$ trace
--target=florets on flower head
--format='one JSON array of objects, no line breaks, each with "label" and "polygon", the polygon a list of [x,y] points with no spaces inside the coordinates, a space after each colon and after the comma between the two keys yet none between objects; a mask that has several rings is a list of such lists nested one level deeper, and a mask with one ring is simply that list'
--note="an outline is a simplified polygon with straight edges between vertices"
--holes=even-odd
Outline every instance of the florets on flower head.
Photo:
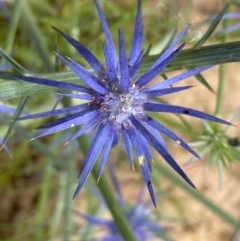
[{"label": "florets on flower head", "polygon": [[[98,99],[98,103],[101,117],[103,120],[111,122],[115,131],[119,134],[121,133],[122,129],[128,129],[132,126],[130,118],[132,115],[140,117],[140,116],[144,115],[144,110],[143,105],[146,101],[146,94],[139,92],[134,86],[129,89],[127,93],[122,93],[117,90],[110,91],[104,95],[99,102],[99,97],[94,99]],[[95,104],[94,102],[93,100],[93,104]]]},{"label": "florets on flower head", "polygon": [[150,69],[140,76],[136,74],[142,62],[144,51],[142,48],[143,32],[141,0],[138,0],[138,8],[136,17],[134,33],[131,50],[129,56],[127,56],[123,33],[121,29],[119,31],[119,55],[117,53],[109,28],[98,1],[94,0],[105,35],[105,40],[103,43],[103,49],[106,67],[104,67],[96,57],[82,44],[68,35],[55,28],[85,59],[94,70],[94,74],[84,67],[75,61],[58,54],[59,59],[69,67],[86,85],[74,84],[36,77],[18,76],[18,79],[34,83],[57,87],[71,91],[80,92],[76,94],[67,93],[62,95],[71,98],[77,98],[82,99],[88,102],[83,104],[32,115],[24,118],[19,118],[19,120],[65,114],[66,116],[60,118],[46,125],[42,126],[42,131],[35,137],[37,138],[76,126],[82,125],[81,129],[76,132],[69,140],[69,142],[77,138],[91,128],[97,129],[96,133],[79,174],[79,183],[74,196],[77,194],[84,184],[96,161],[100,153],[102,153],[100,163],[99,177],[101,175],[111,148],[121,138],[124,144],[132,166],[134,166],[133,150],[135,153],[154,205],[156,206],[156,202],[150,174],[151,170],[152,153],[150,147],[151,145],[166,160],[169,165],[193,187],[194,185],[169,153],[161,134],[166,135],[198,158],[199,157],[195,151],[182,139],[169,129],[149,116],[147,112],[165,112],[178,114],[182,114],[225,124],[231,124],[218,118],[196,110],[189,108],[161,103],[154,101],[154,98],[188,89],[192,86],[172,87],[172,85],[186,78],[197,74],[200,72],[209,68],[209,66],[196,68],[175,76],[153,85],[148,86],[152,79],[165,69],[164,68],[170,64],[182,50],[185,44],[178,45],[186,34],[190,26],[187,26],[154,63]]}]

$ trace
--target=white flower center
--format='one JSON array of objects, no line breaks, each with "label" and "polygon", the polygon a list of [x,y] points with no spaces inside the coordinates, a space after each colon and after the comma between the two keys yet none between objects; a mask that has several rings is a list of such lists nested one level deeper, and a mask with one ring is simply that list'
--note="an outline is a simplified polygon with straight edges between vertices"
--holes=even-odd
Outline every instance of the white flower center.
[{"label": "white flower center", "polygon": [[144,112],[143,105],[146,101],[147,97],[142,93],[138,90],[133,87],[132,87],[127,94],[118,93],[110,92],[105,95],[104,100],[102,104],[101,111],[108,120],[112,121],[117,129],[123,127],[127,129],[131,123],[130,119],[129,118],[131,115],[138,116],[143,114]]}]

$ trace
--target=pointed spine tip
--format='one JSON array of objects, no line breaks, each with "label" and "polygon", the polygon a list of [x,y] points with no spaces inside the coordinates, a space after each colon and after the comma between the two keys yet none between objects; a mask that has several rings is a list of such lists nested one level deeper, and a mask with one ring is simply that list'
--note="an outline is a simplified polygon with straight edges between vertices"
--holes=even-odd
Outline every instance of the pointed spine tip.
[{"label": "pointed spine tip", "polygon": [[74,200],[76,198],[77,194],[76,190],[72,198]]},{"label": "pointed spine tip", "polygon": [[36,137],[32,138],[27,141],[29,142],[33,141],[37,139]]},{"label": "pointed spine tip", "polygon": [[97,184],[99,184],[100,178],[99,176],[97,179]]}]

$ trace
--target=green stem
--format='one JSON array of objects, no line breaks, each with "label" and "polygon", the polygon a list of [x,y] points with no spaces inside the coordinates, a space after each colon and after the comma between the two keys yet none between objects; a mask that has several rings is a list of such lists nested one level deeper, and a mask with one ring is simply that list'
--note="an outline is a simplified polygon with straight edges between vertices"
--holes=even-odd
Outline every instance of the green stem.
[{"label": "green stem", "polygon": [[232,226],[236,227],[238,225],[239,221],[227,212],[222,209],[217,205],[214,203],[209,199],[189,186],[188,184],[183,181],[178,177],[168,168],[163,165],[159,163],[156,166],[161,175],[167,178],[168,179],[177,186],[178,186],[187,193],[189,194],[198,201],[205,205],[206,207],[218,216],[224,220],[224,221]]},{"label": "green stem", "polygon": [[72,171],[71,165],[71,161],[69,160],[66,165],[66,170],[64,174],[65,184],[65,189],[64,212],[64,231],[63,240],[65,241],[69,241],[71,240],[72,232],[72,209],[71,205],[72,201],[72,195],[71,180],[71,176],[72,174],[71,169]]},{"label": "green stem", "polygon": [[13,45],[16,33],[17,27],[18,26],[22,10],[22,0],[16,0],[14,3],[14,10],[12,15],[11,20],[9,27],[8,33],[6,37],[5,51],[9,54],[13,49]]},{"label": "green stem", "polygon": [[61,223],[62,217],[64,210],[64,200],[63,202],[65,195],[64,183],[63,173],[60,173],[59,175],[60,183],[58,188],[57,189],[56,199],[57,201],[55,205],[54,212],[52,215],[50,224],[49,237],[50,237],[49,240],[55,240],[56,238],[56,234],[58,231],[58,227],[59,227]]},{"label": "green stem", "polygon": [[53,71],[53,65],[50,60],[48,50],[47,50],[45,42],[43,38],[43,35],[40,30],[36,23],[35,15],[34,14],[31,9],[29,5],[29,0],[28,2],[25,0],[21,0],[24,9],[24,13],[23,18],[27,27],[28,28],[31,39],[33,40],[37,50],[38,51],[41,58],[47,71]]},{"label": "green stem", "polygon": [[73,164],[75,149],[74,145],[68,145],[64,151],[66,153],[62,153],[62,160],[68,159],[64,166],[65,172],[63,173],[64,183],[64,190],[65,188],[64,197],[64,231],[63,240],[66,241],[70,241],[72,237],[73,229],[73,221],[72,214],[73,216],[72,205],[72,192],[73,194],[72,186],[72,182]]},{"label": "green stem", "polygon": [[[215,115],[220,116],[221,116],[222,112],[223,103],[224,99],[224,91],[226,75],[226,65],[223,65],[223,64],[219,66],[219,80],[217,93],[216,106],[215,111]],[[226,28],[228,25],[229,21],[230,20],[226,19],[224,20],[223,21],[223,28]],[[227,34],[224,34],[222,42],[223,43],[227,42]],[[227,11],[227,13],[230,9],[230,5]],[[224,0],[225,5],[227,4],[226,0],[225,2]]]},{"label": "green stem", "polygon": [[[124,240],[131,241],[137,241],[134,232],[129,223],[123,211],[119,208],[119,204],[116,199],[113,192],[111,187],[106,177],[103,173],[99,182],[98,181],[98,175],[99,165],[100,164],[96,163],[91,174],[93,178],[95,181],[97,187],[100,191],[105,200],[108,207],[114,219],[120,233],[124,239]],[[84,154],[86,154],[88,147],[89,149],[88,141],[86,137],[84,137],[79,139],[81,147],[81,151],[82,150]]]},{"label": "green stem", "polygon": [[215,115],[220,116],[221,116],[222,112],[222,108],[224,99],[224,89],[225,85],[226,71],[226,65],[220,65],[219,68],[219,80],[217,94],[216,107],[215,111]]},{"label": "green stem", "polygon": [[[71,36],[77,39],[79,38],[79,35],[80,29],[78,25],[78,19],[79,15],[77,5],[78,5],[78,1],[76,0],[71,0],[71,26],[70,33],[71,31]],[[70,49],[73,50],[73,48]]]},{"label": "green stem", "polygon": [[100,181],[97,184],[99,166],[95,165],[93,169],[92,174],[95,180],[100,191],[104,198],[113,217],[117,226],[119,231],[124,239],[130,241],[137,241],[137,240],[133,231],[126,217],[122,211],[119,207],[119,204],[114,196],[114,192],[110,191],[111,189],[107,179],[104,174],[101,177]]},{"label": "green stem", "polygon": [[36,214],[36,225],[37,229],[35,233],[35,237],[34,240],[36,241],[40,241],[44,239],[43,235],[44,235],[43,229],[46,224],[47,216],[46,217],[47,211],[46,213],[46,208],[48,205],[48,201],[50,193],[51,188],[52,168],[49,160],[46,160],[44,171],[44,177],[41,184],[41,191],[40,196],[39,194],[40,199],[38,203],[38,206]]}]

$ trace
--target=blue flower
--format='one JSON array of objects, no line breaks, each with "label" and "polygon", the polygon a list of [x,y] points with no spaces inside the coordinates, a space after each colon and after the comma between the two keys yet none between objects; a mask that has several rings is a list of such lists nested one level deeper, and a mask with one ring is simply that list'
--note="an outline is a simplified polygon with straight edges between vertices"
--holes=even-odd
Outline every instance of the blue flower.
[{"label": "blue flower", "polygon": [[230,123],[200,111],[194,109],[158,102],[157,97],[189,89],[192,86],[171,87],[176,83],[209,68],[209,66],[195,68],[155,84],[150,85],[151,80],[164,70],[176,57],[186,44],[178,45],[186,34],[190,26],[187,26],[154,63],[149,70],[142,75],[137,74],[144,55],[142,47],[143,35],[141,0],[139,0],[131,51],[128,57],[123,33],[119,28],[119,53],[117,53],[109,28],[99,3],[95,0],[95,3],[105,36],[103,44],[103,50],[105,58],[105,66],[82,44],[68,35],[55,28],[85,59],[94,71],[93,73],[75,61],[57,54],[58,58],[70,68],[85,84],[75,84],[48,79],[28,76],[18,76],[17,78],[28,82],[61,88],[69,91],[63,94],[67,97],[80,99],[86,102],[81,104],[36,114],[18,119],[20,120],[59,115],[65,115],[41,127],[41,131],[35,138],[41,137],[77,126],[83,126],[67,142],[71,142],[90,129],[97,130],[79,174],[79,183],[75,192],[75,197],[86,181],[101,152],[101,163],[99,173],[99,178],[103,170],[111,148],[117,144],[120,139],[123,141],[132,166],[134,167],[134,151],[154,205],[157,206],[151,179],[151,163],[153,158],[150,146],[152,146],[175,171],[193,187],[194,185],[170,154],[161,135],[165,135],[180,145],[195,156],[199,157],[197,153],[183,140],[168,128],[151,117],[148,113],[170,113],[186,115],[230,125]]},{"label": "blue flower", "polygon": [[[155,238],[161,236],[163,237],[167,235],[165,233],[168,228],[162,226],[157,223],[157,217],[152,213],[148,203],[144,204],[138,200],[136,204],[131,208],[129,210],[125,207],[122,211],[126,214],[127,219],[135,233],[137,240],[141,241],[152,240],[155,236]],[[88,215],[77,212],[76,213],[78,216],[84,219],[91,225],[104,229],[104,235],[95,240],[102,241],[111,241],[113,240],[118,241],[122,241],[124,240],[118,230],[118,228],[114,221],[110,219],[106,219]],[[164,238],[160,240],[165,240]]]},{"label": "blue flower", "polygon": [[[143,202],[145,191],[145,187],[141,188],[137,198],[136,203],[132,206],[127,205],[124,201],[123,195],[117,178],[113,170],[112,165],[110,165],[109,174],[110,172],[110,179],[113,184],[114,189],[116,194],[120,209],[125,215],[138,241],[144,241],[151,240],[155,238],[162,238],[159,240],[169,240],[166,231],[170,230],[170,227],[161,226],[158,221],[162,218],[157,213],[153,213],[150,207],[151,202]],[[74,214],[83,219],[88,223],[83,226],[83,232],[84,234],[84,229],[89,230],[87,225],[90,225],[91,229],[94,226],[99,229],[94,232],[95,235],[90,234],[92,239],[100,241],[122,241],[124,240],[118,230],[118,226],[116,224],[113,219],[107,218],[101,218],[96,215],[91,215],[85,214],[75,211]],[[98,191],[91,184],[89,187],[93,194],[100,202],[99,207],[103,207],[108,208],[104,200],[104,199]],[[83,233],[83,240],[89,240],[90,236],[88,239],[89,231],[86,237]],[[99,211],[99,209],[96,210]]]}]

